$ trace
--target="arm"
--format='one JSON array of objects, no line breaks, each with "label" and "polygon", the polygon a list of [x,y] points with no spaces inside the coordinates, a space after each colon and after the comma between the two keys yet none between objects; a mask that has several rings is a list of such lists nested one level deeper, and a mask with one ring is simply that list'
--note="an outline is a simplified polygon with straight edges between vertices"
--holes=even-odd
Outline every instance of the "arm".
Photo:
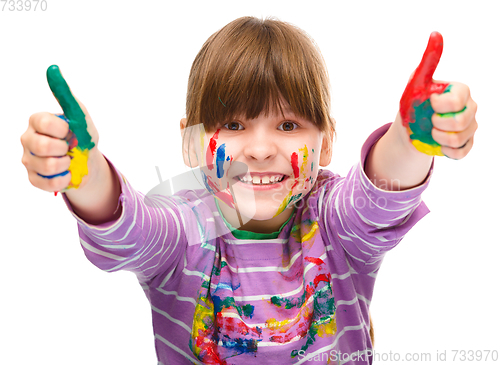
[{"label": "arm", "polygon": [[378,187],[385,190],[397,191],[411,188],[420,185],[426,178],[432,163],[433,157],[418,151],[408,141],[408,136],[406,130],[402,125],[400,115],[387,131],[372,148],[367,158],[364,168],[369,179]]},{"label": "arm", "polygon": [[375,185],[385,190],[404,190],[420,185],[425,179],[428,174],[433,155],[443,155],[455,159],[459,159],[466,156],[472,147],[474,134],[477,128],[475,117],[477,107],[475,102],[471,99],[469,90],[466,85],[458,83],[446,83],[434,82],[432,77],[439,61],[442,51],[443,43],[442,36],[435,31],[430,37],[428,45],[421,62],[407,85],[400,102],[400,112],[389,130],[372,149],[364,166],[366,174]]},{"label": "arm", "polygon": [[72,95],[57,66],[51,66],[47,72],[49,85],[64,112],[65,117],[47,113],[37,113],[31,116],[28,129],[21,138],[24,149],[23,162],[26,166],[31,183],[40,189],[53,192],[64,191],[63,197],[65,202],[77,221],[81,244],[88,259],[96,266],[106,271],[126,270],[133,271],[142,282],[157,277],[161,273],[170,272],[181,263],[180,259],[187,243],[184,217],[189,215],[181,205],[174,200],[160,196],[149,199],[155,207],[147,206],[144,201],[144,196],[132,189],[123,176],[109,163],[98,149],[98,133],[85,107]]},{"label": "arm", "polygon": [[89,176],[89,181],[83,186],[77,189],[70,189],[64,193],[69,201],[74,212],[87,223],[95,225],[116,220],[121,216],[122,206],[119,200],[121,190],[117,175],[110,167],[107,161],[99,150],[95,149],[96,157],[92,160],[96,166],[89,166],[89,169],[96,171]]}]

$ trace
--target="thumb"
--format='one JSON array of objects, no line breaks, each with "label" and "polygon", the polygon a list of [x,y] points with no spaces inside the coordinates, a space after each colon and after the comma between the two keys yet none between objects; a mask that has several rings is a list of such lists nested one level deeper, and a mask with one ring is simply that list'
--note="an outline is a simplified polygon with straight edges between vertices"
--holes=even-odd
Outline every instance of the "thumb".
[{"label": "thumb", "polygon": [[433,75],[436,69],[443,51],[443,36],[438,32],[433,32],[430,36],[427,47],[420,63],[416,70],[412,79],[409,83],[407,87],[416,91],[423,91],[428,89],[432,82]]},{"label": "thumb", "polygon": [[50,88],[54,96],[63,110],[65,116],[68,118],[70,130],[75,134],[78,141],[78,147],[83,150],[87,149],[90,150],[95,146],[87,129],[86,115],[76,98],[73,95],[67,83],[62,75],[58,66],[56,65],[51,65],[47,70],[47,80]]}]

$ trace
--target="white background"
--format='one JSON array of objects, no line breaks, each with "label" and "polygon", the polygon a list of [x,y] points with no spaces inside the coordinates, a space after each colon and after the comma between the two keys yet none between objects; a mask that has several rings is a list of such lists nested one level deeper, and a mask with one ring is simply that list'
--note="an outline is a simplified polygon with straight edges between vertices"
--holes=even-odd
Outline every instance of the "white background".
[{"label": "white background", "polygon": [[47,0],[47,11],[0,11],[0,94],[2,210],[0,252],[0,364],[156,364],[149,305],[133,273],[104,274],[87,261],[78,242],[76,224],[60,198],[32,187],[21,161],[22,149],[19,139],[27,127],[30,114],[40,111],[61,111],[46,83],[45,72],[49,65],[58,64],[76,96],[86,105],[100,133],[100,148],[138,189],[145,193],[158,183],[155,166],[159,166],[164,179],[185,171],[180,154],[179,120],[184,116],[187,80],[192,61],[206,39],[225,24],[243,15],[273,16],[301,27],[314,38],[322,50],[331,78],[333,101],[332,115],[338,122],[338,137],[330,169],[344,175],[358,159],[361,144],[373,130],[394,119],[407,79],[420,61],[430,33],[436,29],[444,35],[444,53],[434,78],[468,83],[479,106],[477,117],[480,125],[471,154],[460,162],[438,157],[430,187],[423,196],[431,212],[407,236],[399,246],[387,255],[377,281],[371,309],[376,333],[376,351],[380,353],[432,353],[448,351],[447,363],[452,363],[452,350],[500,350],[500,317],[498,313],[499,252],[498,173],[500,31],[497,1],[244,1],[189,1],[182,4],[162,1]]}]

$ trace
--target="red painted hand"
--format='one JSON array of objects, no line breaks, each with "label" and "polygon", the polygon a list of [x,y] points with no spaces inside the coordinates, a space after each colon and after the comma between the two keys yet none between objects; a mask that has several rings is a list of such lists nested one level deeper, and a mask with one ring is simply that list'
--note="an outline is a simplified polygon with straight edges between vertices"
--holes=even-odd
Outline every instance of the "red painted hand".
[{"label": "red painted hand", "polygon": [[433,109],[430,102],[430,95],[433,93],[443,93],[449,91],[449,83],[434,83],[432,78],[441,56],[443,48],[443,39],[441,34],[437,32],[433,32],[430,37],[428,44],[422,59],[413,76],[407,85],[400,102],[400,112],[403,124],[407,129],[410,136],[411,143],[420,151],[430,155],[444,155],[441,151],[441,145],[434,140],[431,133],[433,126],[431,119],[434,113]]}]

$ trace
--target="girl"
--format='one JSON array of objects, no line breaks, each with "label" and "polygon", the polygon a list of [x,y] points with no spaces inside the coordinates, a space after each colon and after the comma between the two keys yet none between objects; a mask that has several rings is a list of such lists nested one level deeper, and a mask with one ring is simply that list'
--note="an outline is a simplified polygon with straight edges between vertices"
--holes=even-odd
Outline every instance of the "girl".
[{"label": "girl", "polygon": [[[80,241],[88,259],[104,271],[130,270],[135,273],[151,305],[158,364],[244,364],[248,363],[297,364],[305,362],[371,364],[373,343],[369,313],[375,278],[385,253],[399,243],[407,231],[429,211],[420,199],[430,180],[433,157],[417,150],[408,133],[419,134],[410,128],[406,117],[427,118],[414,111],[409,113],[405,103],[426,95],[423,89],[413,87],[432,66],[423,61],[402,98],[401,117],[375,131],[362,146],[360,162],[343,178],[319,167],[329,165],[335,122],[329,115],[330,101],[327,74],[320,52],[302,31],[284,22],[246,17],[235,20],[210,37],[196,57],[189,77],[185,118],[180,123],[184,141],[182,153],[186,164],[200,168],[205,189],[183,190],[170,197],[156,194],[146,196],[134,190],[128,180],[98,151],[98,133],[85,107],[74,99],[56,67],[49,68],[48,81],[70,124],[49,113],[35,113],[22,140],[25,151],[23,158],[32,184],[46,191],[64,190],[63,199],[78,222]],[[433,86],[433,94],[425,101],[433,123],[432,136],[443,154],[459,160],[470,151],[477,126],[475,119],[476,106],[465,85],[454,83],[441,90]]]}]

